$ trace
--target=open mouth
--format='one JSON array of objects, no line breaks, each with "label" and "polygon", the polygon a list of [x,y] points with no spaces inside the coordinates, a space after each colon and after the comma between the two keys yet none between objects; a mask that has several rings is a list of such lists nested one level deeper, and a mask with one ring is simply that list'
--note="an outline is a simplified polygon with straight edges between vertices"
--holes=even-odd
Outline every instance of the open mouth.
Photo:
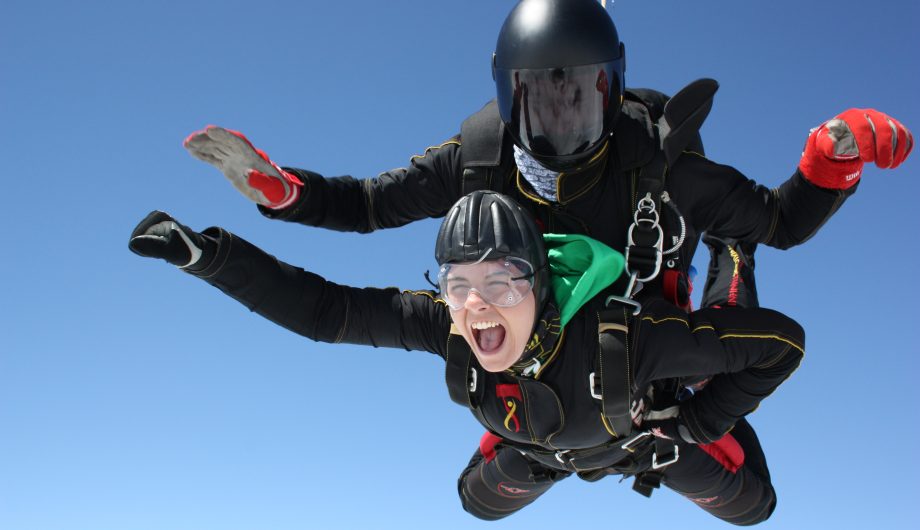
[{"label": "open mouth", "polygon": [[471,323],[472,335],[481,353],[485,355],[494,354],[500,349],[504,342],[506,334],[505,328],[496,322],[490,321],[482,321]]}]

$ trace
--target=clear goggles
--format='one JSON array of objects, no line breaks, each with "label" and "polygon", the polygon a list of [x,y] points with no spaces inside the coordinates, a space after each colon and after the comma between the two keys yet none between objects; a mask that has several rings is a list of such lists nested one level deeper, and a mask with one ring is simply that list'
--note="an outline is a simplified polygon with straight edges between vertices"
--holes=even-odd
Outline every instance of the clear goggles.
[{"label": "clear goggles", "polygon": [[458,310],[464,306],[471,292],[475,291],[482,300],[497,307],[512,307],[522,302],[533,288],[535,271],[533,266],[525,260],[513,257],[495,259],[463,264],[446,264],[439,267],[438,284],[442,298],[451,309]]}]

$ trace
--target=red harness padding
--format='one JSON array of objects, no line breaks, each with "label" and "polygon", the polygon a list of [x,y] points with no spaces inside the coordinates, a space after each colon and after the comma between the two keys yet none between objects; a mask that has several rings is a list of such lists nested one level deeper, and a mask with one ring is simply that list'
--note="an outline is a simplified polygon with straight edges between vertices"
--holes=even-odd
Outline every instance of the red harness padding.
[{"label": "red harness padding", "polygon": [[745,457],[743,448],[729,432],[715,442],[708,444],[700,444],[699,447],[722,465],[726,469],[732,473],[736,473],[739,468],[743,465]]},{"label": "red harness padding", "polygon": [[482,437],[479,444],[480,452],[484,456],[487,463],[492,461],[496,455],[495,447],[502,441],[502,438],[492,433],[487,431]]},{"label": "red harness padding", "polygon": [[662,272],[664,298],[679,307],[689,312],[692,310],[690,295],[691,295],[693,288],[692,282],[685,273],[674,269],[669,269]]}]

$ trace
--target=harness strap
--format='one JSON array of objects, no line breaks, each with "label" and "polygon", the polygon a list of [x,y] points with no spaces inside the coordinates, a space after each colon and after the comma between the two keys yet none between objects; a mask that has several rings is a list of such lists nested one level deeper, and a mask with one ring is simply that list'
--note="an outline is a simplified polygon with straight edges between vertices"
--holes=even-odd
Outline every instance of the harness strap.
[{"label": "harness strap", "polygon": [[663,475],[659,472],[646,471],[638,474],[635,477],[633,485],[633,490],[646,497],[650,497],[655,489],[659,488],[660,486]]},{"label": "harness strap", "polygon": [[[636,185],[636,196],[638,203],[629,235],[626,270],[637,275],[639,283],[653,280],[661,269],[663,234],[658,221],[661,214],[662,195],[669,170],[686,148],[698,142],[700,127],[712,108],[713,98],[719,86],[715,80],[703,78],[692,82],[668,100],[656,124],[656,135],[660,145],[651,161],[642,168],[640,177]],[[628,297],[634,293],[624,293]]]},{"label": "harness strap", "polygon": [[615,437],[620,438],[630,435],[632,428],[632,421],[630,410],[632,399],[632,367],[630,363],[628,347],[628,329],[629,315],[626,308],[618,305],[611,309],[605,309],[599,313],[598,339],[599,343],[598,359],[594,381],[595,388],[590,389],[593,396],[601,396],[602,412]]},{"label": "harness strap", "polygon": [[484,384],[480,380],[480,367],[474,361],[474,357],[468,344],[456,331],[452,324],[451,331],[448,337],[445,376],[449,394],[452,401],[471,410],[475,417],[484,425],[488,425],[474,397],[481,394]]},{"label": "harness strap", "polygon": [[504,125],[499,114],[496,100],[492,100],[479,111],[467,118],[461,125],[461,165],[463,169],[461,188],[462,195],[479,190],[485,190],[502,191],[493,187],[492,177],[494,169],[500,165],[504,135]]}]

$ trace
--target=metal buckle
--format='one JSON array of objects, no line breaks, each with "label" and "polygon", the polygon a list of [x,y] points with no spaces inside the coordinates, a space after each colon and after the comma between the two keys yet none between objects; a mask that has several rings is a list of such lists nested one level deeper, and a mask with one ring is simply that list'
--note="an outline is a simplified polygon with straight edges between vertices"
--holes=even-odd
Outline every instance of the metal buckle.
[{"label": "metal buckle", "polygon": [[569,465],[570,461],[566,458],[567,459],[562,458],[567,456],[567,453],[571,450],[560,450],[562,451],[557,451],[554,456],[563,466],[565,466]]},{"label": "metal buckle", "polygon": [[541,362],[534,358],[533,362],[523,369],[521,373],[525,376],[535,376],[539,371],[541,367]]},{"label": "metal buckle", "polygon": [[[654,269],[648,276],[636,279],[641,283],[649,281],[655,278],[659,274],[661,266],[664,234],[659,221],[659,215],[656,209],[655,203],[651,197],[651,193],[647,193],[637,204],[637,208],[634,213],[634,221],[630,226],[628,230],[628,241],[625,254],[625,264],[627,272],[634,275],[633,271],[629,270],[629,262],[630,248],[635,245],[633,234],[634,230],[641,224],[649,224],[651,230],[656,231],[658,236],[656,241],[652,246],[656,251],[656,259]],[[640,214],[650,216],[647,218],[639,218]],[[627,296],[632,294],[627,290]]]},{"label": "metal buckle", "polygon": [[679,447],[675,444],[673,447],[673,458],[667,461],[663,462],[658,462],[657,457],[657,451],[653,453],[652,458],[652,469],[656,470],[671,465],[679,460]]},{"label": "metal buckle", "polygon": [[651,432],[645,431],[628,440],[621,445],[621,449],[625,450],[631,453],[634,452],[634,447],[642,440],[647,437],[652,436]]},{"label": "metal buckle", "polygon": [[602,394],[595,393],[595,372],[591,372],[589,375],[589,389],[592,397],[599,400],[603,398]]},{"label": "metal buckle", "polygon": [[612,295],[608,296],[605,302],[605,307],[610,305],[611,301],[615,301],[625,305],[630,305],[634,307],[631,315],[636,316],[641,312],[642,306],[638,301],[632,299],[633,292],[632,292],[637,281],[637,273],[630,273],[630,279],[625,292],[625,296],[618,296]]}]

